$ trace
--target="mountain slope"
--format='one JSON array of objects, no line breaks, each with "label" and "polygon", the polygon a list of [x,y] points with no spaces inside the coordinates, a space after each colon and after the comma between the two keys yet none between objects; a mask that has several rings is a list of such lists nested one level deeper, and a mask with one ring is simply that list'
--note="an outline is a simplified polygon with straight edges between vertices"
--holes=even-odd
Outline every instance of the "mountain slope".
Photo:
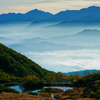
[{"label": "mountain slope", "polygon": [[23,55],[20,54],[13,50],[8,48],[5,46],[1,44],[0,45],[0,69],[9,74],[12,75],[16,76],[21,77],[29,75],[35,75],[40,78],[45,76],[46,72],[47,73],[49,72],[47,71],[39,66],[39,65],[29,59]]}]

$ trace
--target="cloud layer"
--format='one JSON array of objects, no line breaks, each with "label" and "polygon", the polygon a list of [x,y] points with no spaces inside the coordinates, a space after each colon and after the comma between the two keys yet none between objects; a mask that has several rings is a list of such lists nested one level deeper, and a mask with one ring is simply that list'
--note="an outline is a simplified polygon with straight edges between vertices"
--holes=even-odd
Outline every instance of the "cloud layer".
[{"label": "cloud layer", "polygon": [[66,72],[71,71],[86,69],[100,69],[100,51],[98,50],[76,50],[72,51],[64,51],[48,52],[43,52],[39,53],[38,51],[38,53],[34,52],[30,52],[26,53],[27,56],[32,59],[36,62],[40,64],[40,65],[44,65],[41,67],[45,67],[47,69],[52,70],[57,72],[58,71]]},{"label": "cloud layer", "polygon": [[56,13],[62,10],[63,12],[63,10],[72,9],[79,9],[90,6],[97,5],[95,6],[100,6],[100,0],[94,0],[96,1],[90,0],[16,0],[18,1],[10,0],[1,0],[0,3],[0,13],[16,12],[17,13],[19,12],[24,13],[30,10],[32,10],[36,8],[44,11],[50,12],[55,14]]}]

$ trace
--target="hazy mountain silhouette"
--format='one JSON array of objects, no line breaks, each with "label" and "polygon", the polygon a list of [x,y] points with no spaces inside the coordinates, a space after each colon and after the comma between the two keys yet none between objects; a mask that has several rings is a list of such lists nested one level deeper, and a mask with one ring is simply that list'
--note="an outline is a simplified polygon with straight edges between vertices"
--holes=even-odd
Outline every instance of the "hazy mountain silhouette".
[{"label": "hazy mountain silhouette", "polygon": [[24,42],[26,43],[21,44],[17,44],[9,45],[8,47],[13,49],[17,51],[18,52],[25,52],[34,51],[35,52],[40,51],[38,52],[43,51],[54,51],[67,50],[78,50],[85,49],[89,49],[89,47],[75,46],[69,46],[62,44],[58,44],[46,42],[32,43],[27,42],[29,43]]},{"label": "hazy mountain silhouette", "polygon": [[28,48],[32,49],[34,51],[45,51],[50,50],[48,51],[55,50],[71,50],[86,49],[100,49],[100,31],[95,29],[91,30],[93,29],[86,29],[78,33],[71,35],[67,35],[55,37],[47,38],[39,38],[41,37],[31,38],[25,39],[22,44],[23,45],[27,47]]},{"label": "hazy mountain silhouette", "polygon": [[[0,43],[5,43],[3,44],[8,45],[12,43],[12,41],[14,41],[14,39],[4,37],[0,37]],[[15,42],[13,42],[13,43],[14,43]]]},{"label": "hazy mountain silhouette", "polygon": [[37,43],[44,42],[48,39],[37,37],[33,38],[29,38],[23,40],[25,41],[22,43],[26,44],[30,44]]},{"label": "hazy mountain silhouette", "polygon": [[53,51],[58,50],[56,51],[63,50],[74,50],[83,49],[86,47],[78,46],[69,46],[62,44],[58,44],[46,42],[42,42],[38,43],[34,43],[30,45],[31,44],[27,45],[27,48],[30,48],[34,51]]},{"label": "hazy mountain silhouette", "polygon": [[16,21],[14,22],[25,21],[32,21],[39,20],[37,21],[42,20],[51,16],[52,16],[52,14],[48,12],[40,11],[42,10],[34,9],[36,10],[32,10],[24,14],[18,13],[17,14],[15,13],[1,14],[0,17],[0,21],[3,22],[9,22]]},{"label": "hazy mountain silhouette", "polygon": [[100,31],[96,29],[87,29],[83,30],[83,31],[76,34],[74,35],[77,36],[75,35],[80,36],[87,36],[91,37],[100,36]]},{"label": "hazy mountain silhouette", "polygon": [[[61,27],[68,26],[87,26],[100,25],[100,20],[98,19],[91,19],[89,20],[84,18],[84,19],[75,20],[67,21],[63,21],[59,23],[53,25],[47,26],[50,27],[60,27],[63,26]],[[90,16],[89,15],[89,17],[90,17]],[[87,17],[86,16],[86,18],[87,18]]]},{"label": "hazy mountain silhouette", "polygon": [[70,35],[61,36],[57,37],[53,37],[48,39],[48,42],[50,42],[62,44],[70,45],[71,47],[71,45],[76,46],[92,46],[99,45],[100,43],[100,31],[96,30],[95,30],[85,29],[87,30],[83,30],[83,31],[76,34]]},{"label": "hazy mountain silhouette", "polygon": [[1,42],[3,39],[3,41],[8,40],[10,39],[4,37],[0,37]]},{"label": "hazy mountain silhouette", "polygon": [[14,49],[12,50],[16,50],[18,52],[26,52],[32,50],[28,48],[27,47],[20,44],[11,44],[13,45],[9,45],[8,47]]},{"label": "hazy mountain silhouette", "polygon": [[91,70],[82,70],[73,72],[63,73],[65,74],[69,75],[68,76],[72,74],[78,74],[82,76],[83,76],[85,71],[89,72],[90,73],[91,73],[99,71],[100,70],[96,70],[95,69]]}]

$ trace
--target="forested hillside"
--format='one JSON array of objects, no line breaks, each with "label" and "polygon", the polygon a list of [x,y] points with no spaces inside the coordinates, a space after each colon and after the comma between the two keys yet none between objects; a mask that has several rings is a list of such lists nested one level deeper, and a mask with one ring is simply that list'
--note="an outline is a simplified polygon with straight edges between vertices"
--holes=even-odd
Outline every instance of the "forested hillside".
[{"label": "forested hillside", "polygon": [[15,51],[7,47],[0,43],[0,70],[1,72],[5,72],[11,75],[17,76],[19,77],[23,77],[29,75],[34,75],[40,78],[44,77],[48,71],[42,68],[37,64],[23,55],[19,53],[18,53]]}]

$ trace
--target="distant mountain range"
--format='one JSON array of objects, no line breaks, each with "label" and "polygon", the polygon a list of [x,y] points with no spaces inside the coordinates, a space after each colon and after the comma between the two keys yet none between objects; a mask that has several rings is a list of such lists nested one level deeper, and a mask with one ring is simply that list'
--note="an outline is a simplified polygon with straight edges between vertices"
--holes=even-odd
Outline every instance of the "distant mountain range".
[{"label": "distant mountain range", "polygon": [[34,9],[36,10],[32,10],[24,14],[18,13],[17,14],[15,13],[1,14],[0,17],[0,22],[16,22],[29,21],[34,21],[38,20],[39,21],[47,18],[51,16],[52,16],[52,14],[48,12],[40,11],[42,10]]},{"label": "distant mountain range", "polygon": [[100,7],[93,6],[89,6],[91,7],[81,9],[79,10],[70,10],[62,11],[54,15],[48,12],[45,12],[37,9],[33,10],[30,11],[24,14],[19,13],[15,14],[16,13],[1,14],[0,17],[0,22],[9,22],[16,21],[14,22],[18,21],[16,22],[23,21],[33,21],[33,23],[40,24],[38,23],[51,22],[61,22],[60,24],[76,23],[100,23]]},{"label": "distant mountain range", "polygon": [[44,20],[46,21],[50,21],[48,22],[52,21],[56,21],[60,22],[65,21],[73,21],[71,20],[75,21],[73,20],[82,21],[94,21],[92,22],[97,21],[99,21],[100,23],[100,7],[93,6],[89,6],[91,7],[81,9],[79,10],[70,10],[62,11]]},{"label": "distant mountain range", "polygon": [[29,27],[41,24],[44,25],[42,24],[53,23],[55,24],[48,25],[49,27],[60,26],[71,26],[69,25],[73,26],[78,25],[78,26],[83,25],[92,25],[96,24],[96,25],[100,23],[100,7],[93,6],[89,6],[91,7],[81,9],[79,10],[70,10],[62,11],[45,19],[37,21],[33,21],[29,26]]},{"label": "distant mountain range", "polygon": [[84,75],[84,72],[88,72],[91,73],[99,71],[100,70],[96,70],[95,69],[91,70],[82,70],[73,72],[63,73],[66,74],[68,76],[72,74],[78,74],[82,76]]}]

